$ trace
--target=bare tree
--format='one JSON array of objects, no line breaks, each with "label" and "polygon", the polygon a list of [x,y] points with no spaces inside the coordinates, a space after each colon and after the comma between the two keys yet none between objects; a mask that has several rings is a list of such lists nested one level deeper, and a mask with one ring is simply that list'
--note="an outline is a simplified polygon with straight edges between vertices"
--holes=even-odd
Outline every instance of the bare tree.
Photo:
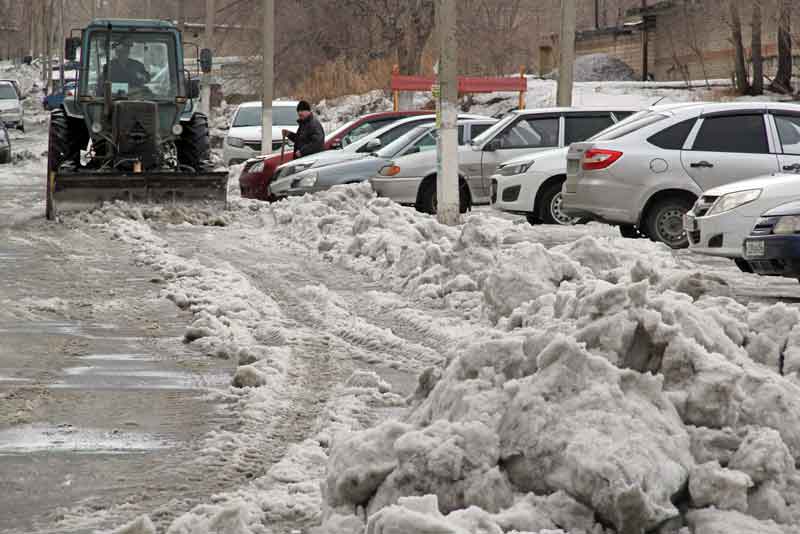
[{"label": "bare tree", "polygon": [[792,93],[792,88],[791,80],[792,76],[792,54],[791,17],[791,10],[792,4],[791,0],[779,0],[778,27],[778,66],[776,75],[769,87],[770,90],[781,93]]},{"label": "bare tree", "polygon": [[762,44],[762,17],[760,0],[754,0],[751,23],[751,51],[752,73],[752,84],[750,89],[751,95],[759,95],[763,94],[763,67]]},{"label": "bare tree", "polygon": [[731,30],[731,41],[734,48],[734,61],[735,83],[736,89],[739,94],[746,94],[749,90],[749,84],[747,71],[745,63],[745,56],[742,41],[742,29],[737,0],[729,0],[730,20],[729,22]]}]

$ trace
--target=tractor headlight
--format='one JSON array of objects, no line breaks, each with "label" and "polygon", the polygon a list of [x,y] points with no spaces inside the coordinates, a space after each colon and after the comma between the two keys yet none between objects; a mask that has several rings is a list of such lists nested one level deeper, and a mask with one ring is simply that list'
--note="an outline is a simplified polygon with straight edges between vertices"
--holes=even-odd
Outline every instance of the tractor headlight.
[{"label": "tractor headlight", "polygon": [[93,133],[98,134],[102,132],[102,123],[96,121],[92,123],[91,129]]},{"label": "tractor headlight", "polygon": [[237,148],[241,148],[245,146],[244,141],[244,140],[239,138],[233,137],[227,137],[227,142],[229,146]]},{"label": "tractor headlight", "polygon": [[498,170],[498,174],[502,176],[510,176],[522,174],[526,172],[532,165],[534,161],[518,164],[512,164],[500,167]]},{"label": "tractor headlight", "polygon": [[172,127],[172,132],[175,136],[179,136],[183,133],[183,128],[181,124],[177,123]]},{"label": "tractor headlight", "polygon": [[312,187],[316,184],[318,177],[318,172],[310,172],[299,177],[295,180],[294,187],[303,188],[308,188]]},{"label": "tractor headlight", "polygon": [[709,216],[719,214],[739,207],[745,204],[755,201],[760,197],[762,190],[760,189],[753,189],[749,190],[745,190],[732,193],[726,194],[717,199],[707,214]]}]

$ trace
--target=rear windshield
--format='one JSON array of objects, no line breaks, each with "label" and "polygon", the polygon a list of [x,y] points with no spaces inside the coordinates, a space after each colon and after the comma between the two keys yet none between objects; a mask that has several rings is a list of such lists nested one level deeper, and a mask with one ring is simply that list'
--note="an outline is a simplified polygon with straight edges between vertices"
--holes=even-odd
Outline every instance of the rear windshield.
[{"label": "rear windshield", "polygon": [[16,100],[18,97],[15,89],[12,85],[8,84],[0,85],[0,99],[6,100],[7,99],[11,99]]},{"label": "rear windshield", "polygon": [[431,129],[431,125],[421,125],[423,126],[418,126],[388,144],[377,152],[377,157],[388,158],[392,158],[410,143],[417,139],[419,137],[425,132]]},{"label": "rear windshield", "polygon": [[666,119],[669,116],[659,112],[647,111],[643,111],[637,113],[597,134],[588,141],[605,141],[617,139],[636,131]]},{"label": "rear windshield", "polygon": [[[256,106],[252,107],[240,107],[234,120],[233,127],[261,126],[262,122],[261,115],[261,106]],[[273,107],[273,125],[278,126],[296,126],[298,117],[296,109],[292,107],[285,107]]]}]

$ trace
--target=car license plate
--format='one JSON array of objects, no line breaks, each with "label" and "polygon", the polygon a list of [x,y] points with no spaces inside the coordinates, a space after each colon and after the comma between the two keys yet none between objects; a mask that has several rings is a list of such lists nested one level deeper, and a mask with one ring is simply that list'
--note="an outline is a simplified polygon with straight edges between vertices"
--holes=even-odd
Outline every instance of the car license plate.
[{"label": "car license plate", "polygon": [[749,257],[764,256],[765,252],[765,242],[762,240],[750,240],[745,242],[745,255]]},{"label": "car license plate", "polygon": [[573,175],[578,173],[579,165],[579,160],[575,159],[568,159],[568,165],[567,170],[568,174],[573,174]]},{"label": "car license plate", "polygon": [[694,215],[688,213],[684,215],[684,229],[687,231],[696,231],[697,227],[696,222]]}]

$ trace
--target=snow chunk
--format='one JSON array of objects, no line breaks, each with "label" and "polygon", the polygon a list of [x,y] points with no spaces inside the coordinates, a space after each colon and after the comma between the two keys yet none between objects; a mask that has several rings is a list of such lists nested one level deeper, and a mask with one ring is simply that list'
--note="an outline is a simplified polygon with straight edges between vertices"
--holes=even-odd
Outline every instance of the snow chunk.
[{"label": "snow chunk", "polygon": [[689,511],[686,517],[692,533],[702,534],[790,534],[790,530],[785,529],[771,521],[762,521],[735,511],[716,510],[712,508]]},{"label": "snow chunk", "polygon": [[741,512],[746,512],[748,507],[747,494],[748,488],[753,487],[753,482],[749,476],[742,472],[723,468],[716,462],[711,461],[694,467],[690,470],[689,489],[694,505],[700,507],[714,506],[720,509],[731,510],[737,510]]},{"label": "snow chunk", "polygon": [[746,473],[758,484],[769,481],[775,482],[780,486],[785,486],[786,478],[795,474],[795,462],[788,448],[777,431],[766,428],[752,428],[748,432],[739,448],[733,456],[730,463],[730,467]]},{"label": "snow chunk", "polygon": [[256,368],[251,365],[244,365],[238,367],[232,381],[232,385],[237,388],[254,387],[259,387],[264,385],[267,383],[267,379],[266,375]]},{"label": "snow chunk", "polygon": [[156,529],[149,517],[146,515],[142,515],[131,522],[115,530],[110,534],[156,534]]}]

